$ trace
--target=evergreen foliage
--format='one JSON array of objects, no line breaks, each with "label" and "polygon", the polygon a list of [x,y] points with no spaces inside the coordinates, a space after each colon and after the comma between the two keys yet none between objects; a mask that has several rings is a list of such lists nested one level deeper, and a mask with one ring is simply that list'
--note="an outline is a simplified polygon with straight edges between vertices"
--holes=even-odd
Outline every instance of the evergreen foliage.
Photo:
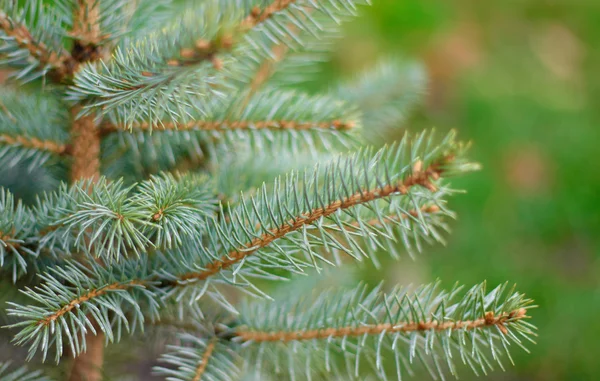
[{"label": "evergreen foliage", "polygon": [[[535,328],[525,320],[532,301],[503,284],[488,292],[484,283],[463,292],[459,286],[443,292],[437,283],[414,288],[360,285],[335,291],[296,289],[294,297],[284,301],[270,297],[272,284],[367,260],[379,267],[389,259],[420,253],[427,244],[444,243],[451,221],[452,178],[479,169],[468,157],[469,145],[458,140],[455,132],[406,134],[399,141],[380,146],[381,136],[402,125],[411,107],[420,99],[426,79],[417,63],[389,59],[354,81],[332,86],[328,94],[307,94],[298,89],[325,57],[340,29],[338,24],[358,14],[362,0],[207,0],[193,4],[111,0],[63,0],[51,6],[32,0],[24,2],[3,1],[0,13],[0,63],[13,69],[14,80],[0,94],[0,167],[27,168],[32,189],[39,191],[35,203],[26,205],[5,188],[0,189],[0,272],[11,279],[0,287],[19,288],[24,299],[11,297],[2,319],[15,344],[29,349],[28,360],[52,358],[61,365],[69,354],[74,359],[70,380],[100,380],[101,347],[163,325],[181,332],[154,370],[169,380],[234,380],[251,373],[260,379],[275,373],[286,379],[358,378],[400,379],[421,364],[433,377],[457,374],[458,362],[484,374],[510,356],[510,346],[522,346],[535,335]],[[42,380],[39,374],[0,366],[0,380]],[[37,170],[62,183],[51,192],[31,175]]]},{"label": "evergreen foliage", "polygon": [[0,363],[0,381],[50,381],[50,379],[42,375],[40,371],[36,371],[30,372],[24,367],[16,369],[10,369],[10,363]]}]

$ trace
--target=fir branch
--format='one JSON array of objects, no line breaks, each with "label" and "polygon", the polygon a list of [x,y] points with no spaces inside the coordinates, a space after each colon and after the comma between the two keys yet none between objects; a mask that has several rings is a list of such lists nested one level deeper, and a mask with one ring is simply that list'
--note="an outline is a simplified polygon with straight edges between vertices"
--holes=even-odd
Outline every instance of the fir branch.
[{"label": "fir branch", "polygon": [[144,286],[145,282],[133,281],[123,283],[119,282],[113,283],[97,289],[93,289],[86,293],[75,298],[55,312],[45,317],[37,323],[39,325],[48,326],[65,315],[72,312],[75,308],[79,308],[80,305],[94,299],[96,299],[110,292],[125,290],[138,286]]},{"label": "fir branch", "polygon": [[[192,240],[175,250],[165,252],[169,264],[159,271],[158,275],[165,298],[189,298],[196,300],[207,294],[224,308],[236,311],[216,287],[220,283],[243,285],[246,292],[256,295],[264,295],[252,282],[251,278],[285,279],[283,273],[301,273],[310,268],[320,269],[322,264],[333,265],[332,261],[322,252],[335,254],[337,263],[340,254],[348,255],[358,260],[369,258],[378,264],[374,249],[392,247],[399,242],[411,252],[413,244],[420,250],[420,241],[444,241],[437,229],[446,227],[441,219],[443,215],[453,215],[444,208],[444,197],[451,193],[438,176],[457,175],[478,167],[464,159],[465,147],[454,141],[452,133],[437,147],[431,139],[425,144],[425,134],[414,138],[412,147],[408,137],[398,146],[387,147],[375,153],[367,151],[334,160],[325,167],[306,172],[304,176],[294,173],[287,176],[285,182],[277,180],[270,191],[265,187],[256,195],[232,208],[223,209],[219,220],[207,218],[204,237]],[[421,208],[432,203],[443,209],[444,213],[436,214],[419,213]],[[390,215],[403,216],[411,216],[396,222],[390,220]],[[365,224],[376,218],[383,222],[380,226]],[[411,208],[416,209],[418,217],[410,215]],[[392,255],[397,256],[397,249],[392,249]]]},{"label": "fir branch", "polygon": [[216,339],[212,339],[208,344],[203,355],[201,360],[195,371],[192,381],[200,381],[203,375],[206,370],[208,363],[209,362],[216,344]]},{"label": "fir branch", "polygon": [[253,240],[244,247],[240,247],[222,257],[214,263],[208,265],[203,272],[185,274],[179,278],[184,281],[194,279],[203,280],[242,261],[242,260],[290,233],[300,230],[305,226],[312,224],[335,213],[363,204],[388,197],[395,194],[406,195],[413,186],[423,186],[433,191],[436,189],[430,179],[438,179],[442,173],[441,167],[449,163],[445,160],[439,162],[435,162],[422,172],[416,172],[394,186],[387,185],[383,187],[353,194],[340,200],[336,200],[325,206],[314,209],[303,215],[287,221],[282,225],[272,228]]},{"label": "fir branch", "polygon": [[[385,294],[379,287],[369,292],[364,285],[348,291],[320,292],[312,297],[296,296],[278,304],[258,302],[243,308],[240,315],[241,321],[228,332],[233,341],[242,345],[240,353],[248,368],[267,372],[276,365],[285,369],[285,363],[292,379],[301,371],[332,373],[340,377],[359,377],[370,366],[380,379],[394,377],[383,367],[382,358],[395,358],[395,376],[400,380],[405,372],[411,374],[416,359],[435,377],[444,377],[444,363],[452,375],[457,375],[455,360],[459,359],[476,373],[494,369],[487,358],[488,354],[502,367],[502,357],[509,357],[509,345],[516,345],[524,348],[522,340],[532,341],[535,328],[525,320],[532,301],[503,284],[487,293],[485,283],[473,287],[464,294],[458,286],[448,291],[440,290],[438,282],[414,289],[398,288]],[[344,370],[335,360],[337,351],[344,356],[346,366]]]},{"label": "fir branch", "polygon": [[[179,157],[201,157],[205,155],[213,157],[220,152],[219,145],[229,149],[234,146],[263,151],[267,149],[271,152],[285,150],[298,153],[305,147],[310,149],[309,154],[316,156],[320,147],[333,150],[341,146],[355,146],[355,137],[360,126],[356,121],[360,120],[360,115],[353,105],[341,102],[337,98],[309,95],[293,91],[278,91],[274,89],[265,89],[250,98],[243,110],[238,108],[245,97],[243,93],[224,102],[216,100],[201,114],[199,109],[189,110],[193,120],[186,122],[175,122],[161,121],[154,124],[143,122],[130,125],[123,124],[105,123],[100,130],[100,134],[114,142],[116,138],[110,136],[124,129],[130,128],[135,137],[118,136],[126,159],[135,151],[138,163],[143,163],[153,157],[166,163],[158,164],[163,168],[173,167]],[[153,138],[153,133],[160,133],[165,138]],[[155,142],[155,147],[147,147],[146,141]],[[115,152],[112,160],[119,161],[119,153]]]},{"label": "fir branch", "polygon": [[[184,123],[173,123],[162,121],[154,125],[146,123],[133,124],[132,133],[162,131],[168,132],[177,129],[176,135],[186,133],[187,146],[191,148],[200,146],[211,151],[218,152],[218,146],[240,146],[257,151],[268,149],[272,151],[279,149],[297,153],[305,147],[310,149],[309,153],[316,156],[319,148],[334,150],[339,147],[355,145],[356,131],[361,127],[357,122],[361,118],[355,107],[332,97],[309,95],[294,91],[279,91],[272,89],[265,89],[251,98],[243,110],[237,108],[244,94],[232,98],[227,102],[216,100],[201,114],[198,109],[190,113],[194,120]],[[109,127],[109,132],[114,131],[117,127]]]}]

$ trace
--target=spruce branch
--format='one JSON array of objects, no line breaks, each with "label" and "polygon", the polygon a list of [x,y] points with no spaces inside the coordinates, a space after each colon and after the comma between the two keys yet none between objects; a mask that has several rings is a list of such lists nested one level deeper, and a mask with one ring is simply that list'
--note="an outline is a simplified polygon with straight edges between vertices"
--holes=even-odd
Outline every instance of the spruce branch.
[{"label": "spruce branch", "polygon": [[226,102],[215,100],[203,114],[194,109],[193,120],[184,123],[163,121],[155,125],[145,123],[135,123],[130,127],[132,136],[122,130],[128,127],[107,122],[100,126],[100,133],[105,143],[104,159],[108,170],[116,169],[122,174],[121,168],[131,169],[143,176],[161,170],[172,170],[183,161],[190,161],[192,170],[206,162],[205,157],[225,158],[234,146],[238,150],[253,151],[258,156],[273,156],[288,151],[294,154],[293,161],[304,152],[316,158],[321,147],[331,151],[346,146],[354,146],[358,135],[360,115],[354,106],[333,97],[309,95],[293,91],[280,91],[273,89],[266,89],[252,96],[244,109],[237,109],[245,94],[233,97]]},{"label": "spruce branch", "polygon": [[[247,368],[269,372],[276,364],[284,372],[286,367],[292,379],[302,371],[332,373],[339,376],[359,377],[370,366],[380,379],[402,378],[402,374],[412,374],[412,368],[418,360],[435,377],[439,376],[443,379],[446,366],[452,375],[457,375],[456,360],[459,359],[476,373],[494,369],[488,355],[503,368],[502,359],[507,356],[510,361],[509,346],[516,345],[525,349],[523,341],[531,341],[535,334],[533,326],[526,321],[532,301],[503,284],[487,293],[485,283],[475,286],[464,293],[458,285],[449,291],[439,290],[439,282],[415,288],[396,288],[386,294],[379,286],[370,292],[363,284],[354,290],[320,293],[312,297],[295,297],[277,304],[256,302],[243,308],[238,325],[231,327],[228,336],[241,345],[240,354]],[[395,358],[394,377],[383,366],[383,357]],[[342,367],[335,359],[338,352],[343,355],[346,367]],[[289,325],[290,317],[295,322]]]},{"label": "spruce branch", "polygon": [[[179,130],[184,131],[188,130],[209,131],[246,130],[253,129],[262,130],[260,129],[281,130],[304,130],[312,128],[346,130],[354,127],[354,122],[345,122],[338,120],[334,120],[330,122],[317,122],[317,123],[298,121],[277,120],[251,121],[207,121],[198,120],[194,121],[190,121],[184,124],[168,122],[160,125],[163,130]],[[140,123],[131,125],[132,131],[145,131],[153,129],[148,123]],[[102,134],[109,134],[117,131],[118,127],[108,125],[102,128]]]},{"label": "spruce branch", "polygon": [[[59,80],[73,70],[74,62],[70,54],[63,49],[60,42],[64,31],[63,27],[64,21],[58,13],[51,9],[46,9],[41,1],[33,2],[22,10],[11,0],[0,2],[0,63],[12,66],[21,69],[14,77],[24,82],[30,81],[50,71],[52,76]],[[36,24],[35,29],[31,30],[24,25],[24,19],[35,20]]]},{"label": "spruce branch", "polygon": [[[159,306],[153,293],[147,289],[145,283],[128,280],[126,276],[133,273],[142,278],[147,277],[148,266],[142,261],[121,266],[121,272],[110,271],[98,264],[89,268],[76,262],[72,262],[64,267],[52,267],[49,273],[40,275],[44,283],[32,289],[27,289],[23,292],[44,307],[21,306],[10,302],[12,308],[8,310],[9,315],[20,317],[23,321],[8,326],[8,328],[23,328],[14,338],[14,342],[19,345],[30,343],[29,359],[40,349],[45,360],[50,350],[54,350],[57,363],[63,354],[64,344],[68,345],[74,357],[86,350],[86,337],[89,331],[93,335],[104,334],[108,342],[119,341],[123,329],[128,331],[143,330],[144,319],[149,316],[157,318]],[[124,310],[135,315],[129,320]],[[64,285],[63,280],[68,280],[69,285]]]},{"label": "spruce branch", "polygon": [[[276,184],[271,194],[264,188],[262,192],[236,208],[226,212],[226,219],[207,221],[207,230],[209,246],[200,248],[205,259],[200,271],[192,271],[178,276],[175,282],[201,281],[230,268],[235,268],[234,274],[238,272],[237,265],[249,262],[256,266],[252,258],[261,257],[291,271],[297,271],[306,266],[319,268],[318,262],[327,261],[314,251],[314,247],[337,248],[353,256],[353,251],[360,248],[356,241],[362,237],[372,238],[374,233],[360,224],[356,235],[343,234],[345,245],[325,230],[345,231],[343,214],[359,221],[360,215],[355,211],[356,207],[368,205],[380,219],[384,208],[399,215],[406,212],[400,208],[391,208],[390,199],[394,197],[415,197],[415,189],[422,189],[429,195],[439,189],[437,183],[441,176],[454,174],[473,169],[472,164],[464,163],[464,148],[457,144],[452,133],[437,147],[432,146],[431,136],[426,147],[419,147],[425,138],[424,134],[415,138],[410,148],[410,140],[407,136],[399,146],[393,146],[374,153],[367,151],[334,161],[321,172],[318,168],[312,173],[308,172],[301,176],[293,173],[283,181]],[[308,262],[289,254],[288,244],[294,250],[305,254]],[[215,254],[225,251],[226,255]]]},{"label": "spruce branch", "polygon": [[[2,93],[0,97],[0,145],[0,165],[12,167],[22,162],[28,162],[30,170],[47,163],[54,163],[61,157],[70,155],[67,133],[65,129],[68,119],[59,102],[50,98],[23,94],[9,88],[2,88]],[[31,113],[32,108],[40,111],[38,113]]]},{"label": "spruce branch", "polygon": [[[70,98],[85,104],[84,113],[96,111],[109,115],[111,119],[128,126],[137,122],[146,122],[153,125],[161,121],[172,121],[187,122],[190,107],[203,111],[213,97],[224,98],[250,82],[255,62],[263,62],[259,57],[269,56],[271,51],[262,47],[281,42],[290,46],[290,37],[285,25],[291,23],[301,31],[321,29],[313,12],[338,22],[356,13],[354,0],[337,0],[320,3],[302,0],[293,3],[277,1],[257,11],[250,2],[243,2],[240,8],[222,0],[212,0],[202,3],[194,12],[187,12],[176,25],[153,34],[126,49],[118,48],[109,62],[87,65],[76,74],[74,86],[70,90]],[[248,65],[233,65],[240,56],[248,60]],[[310,15],[306,8],[315,9]],[[301,46],[299,39],[294,43]],[[214,55],[220,52],[220,58]]]},{"label": "spruce branch", "polygon": [[346,337],[361,337],[367,335],[378,335],[386,333],[393,333],[400,332],[404,333],[433,331],[472,330],[492,327],[496,327],[504,334],[508,333],[506,326],[507,322],[511,322],[526,317],[526,310],[523,308],[510,312],[506,312],[499,316],[495,316],[493,312],[489,311],[482,317],[472,320],[452,322],[427,321],[411,322],[402,322],[388,323],[355,327],[342,327],[296,331],[272,331],[268,332],[252,331],[240,331],[236,332],[236,336],[242,341],[250,341],[258,343],[265,342],[278,342],[305,341],[317,339],[322,339]]}]

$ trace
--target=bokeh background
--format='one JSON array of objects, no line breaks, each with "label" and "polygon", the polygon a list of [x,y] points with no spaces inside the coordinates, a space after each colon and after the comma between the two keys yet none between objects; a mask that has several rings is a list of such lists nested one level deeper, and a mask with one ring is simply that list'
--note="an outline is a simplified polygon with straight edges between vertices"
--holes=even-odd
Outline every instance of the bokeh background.
[{"label": "bokeh background", "polygon": [[[433,126],[441,130],[457,128],[462,138],[474,141],[472,156],[483,165],[483,170],[453,183],[469,192],[450,200],[458,215],[446,247],[430,247],[414,262],[390,263],[387,278],[396,278],[403,283],[420,283],[440,278],[446,286],[455,281],[470,285],[486,279],[492,286],[507,280],[517,283],[518,289],[534,299],[539,308],[532,311],[532,322],[540,328],[536,346],[530,346],[531,354],[515,352],[516,367],[493,373],[490,380],[592,380],[600,378],[600,116],[600,1],[594,0],[373,0],[373,7],[364,9],[364,16],[347,26],[347,36],[340,45],[332,62],[324,66],[323,83],[335,76],[349,76],[384,55],[402,54],[422,60],[430,77],[426,101],[405,127],[416,131]],[[468,372],[461,372],[461,380],[475,378]]]},{"label": "bokeh background", "polygon": [[[474,141],[472,156],[483,165],[483,170],[454,182],[455,186],[469,191],[452,199],[452,205],[459,215],[446,246],[428,247],[416,261],[406,260],[386,264],[385,279],[395,283],[425,283],[439,278],[447,287],[454,282],[474,284],[486,279],[491,286],[506,281],[513,282],[540,306],[532,312],[532,322],[539,327],[538,345],[530,346],[531,354],[516,350],[513,355],[517,366],[490,374],[489,380],[595,380],[600,376],[600,0],[373,0],[373,6],[361,9],[364,16],[347,25],[345,38],[338,44],[331,61],[323,64],[320,77],[310,86],[312,90],[326,89],[340,79],[350,78],[382,57],[403,55],[420,61],[428,74],[429,82],[424,104],[416,110],[403,128],[417,131],[434,126],[440,130],[459,129],[461,138]],[[27,196],[27,189],[20,189],[17,171],[5,175],[1,182],[12,187],[15,192]],[[367,268],[360,272],[367,281],[377,282],[382,274]],[[461,380],[476,379],[469,371],[462,371]],[[150,357],[140,368],[148,369],[154,364]],[[144,371],[140,371],[140,380],[150,376]]]}]

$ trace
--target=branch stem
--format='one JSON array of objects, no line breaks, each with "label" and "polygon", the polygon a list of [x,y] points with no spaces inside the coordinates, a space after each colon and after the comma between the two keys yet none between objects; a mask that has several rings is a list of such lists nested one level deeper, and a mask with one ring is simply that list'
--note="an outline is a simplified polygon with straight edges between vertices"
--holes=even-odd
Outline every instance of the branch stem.
[{"label": "branch stem", "polygon": [[[185,123],[175,123],[171,122],[150,124],[145,122],[141,123],[135,123],[130,127],[134,131],[167,130],[190,131],[190,130],[203,131],[253,130],[265,129],[274,130],[292,130],[325,129],[348,130],[354,127],[355,123],[351,121],[336,120],[320,122],[282,120],[232,121],[225,120],[223,121],[208,121],[196,120]],[[103,136],[127,129],[127,127],[108,124],[101,126],[99,134]]]},{"label": "branch stem", "polygon": [[490,311],[485,313],[483,317],[473,320],[467,321],[447,321],[443,322],[435,321],[409,322],[399,322],[394,324],[388,323],[384,324],[326,328],[320,329],[292,331],[275,331],[271,332],[261,331],[247,331],[243,329],[236,331],[236,336],[246,342],[250,341],[255,343],[266,342],[284,342],[347,337],[361,337],[367,335],[379,335],[385,332],[389,334],[398,332],[407,333],[418,331],[423,332],[433,330],[437,331],[460,330],[470,330],[493,327],[498,327],[502,333],[507,333],[505,325],[517,320],[523,319],[527,317],[525,307],[517,310],[494,316],[494,313]]},{"label": "branch stem", "polygon": [[95,125],[94,116],[89,116],[77,117],[81,107],[77,106],[71,110],[73,120],[71,133],[72,137],[71,147],[73,159],[71,171],[71,179],[73,182],[78,180],[87,178],[98,179],[100,174],[100,137]]},{"label": "branch stem", "polygon": [[47,140],[42,140],[37,138],[24,136],[15,136],[7,134],[0,134],[0,144],[13,145],[18,145],[22,147],[28,148],[32,148],[57,154],[62,155],[68,153],[68,150],[66,145],[51,141]]},{"label": "branch stem", "polygon": [[73,362],[68,380],[71,381],[102,381],[102,369],[104,357],[104,336],[98,324],[94,320],[94,328],[98,334],[96,335],[86,334],[86,352],[80,354]]},{"label": "branch stem", "polygon": [[202,357],[201,361],[196,369],[195,375],[194,376],[193,381],[200,381],[202,377],[206,370],[209,361],[215,348],[216,343],[216,339],[212,339],[208,344]]}]

